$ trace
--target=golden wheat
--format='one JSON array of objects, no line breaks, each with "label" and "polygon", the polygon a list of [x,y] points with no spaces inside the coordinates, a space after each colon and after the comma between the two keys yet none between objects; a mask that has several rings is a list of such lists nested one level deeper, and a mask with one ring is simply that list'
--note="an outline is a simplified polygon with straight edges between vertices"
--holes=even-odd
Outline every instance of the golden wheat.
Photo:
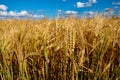
[{"label": "golden wheat", "polygon": [[50,20],[46,19],[42,20],[8,20],[1,20],[0,23],[0,79],[3,80],[33,80],[31,79],[38,80],[72,80],[79,80],[77,79],[86,80],[86,79],[93,80],[107,80],[120,79],[120,19],[118,18],[111,18],[101,17],[97,15],[94,16],[94,17],[90,19],[86,18],[76,19],[78,18],[72,18],[58,19]]}]

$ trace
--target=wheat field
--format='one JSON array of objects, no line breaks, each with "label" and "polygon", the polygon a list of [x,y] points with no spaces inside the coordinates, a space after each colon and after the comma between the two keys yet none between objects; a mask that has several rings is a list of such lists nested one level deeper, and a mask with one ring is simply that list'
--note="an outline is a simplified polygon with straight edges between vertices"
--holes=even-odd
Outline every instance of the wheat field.
[{"label": "wheat field", "polygon": [[85,18],[85,17],[80,19],[74,18],[55,19],[53,20],[46,19],[40,20],[13,20],[15,19],[1,20],[0,23],[0,80],[120,80],[120,18],[107,18],[96,15],[92,18]]}]

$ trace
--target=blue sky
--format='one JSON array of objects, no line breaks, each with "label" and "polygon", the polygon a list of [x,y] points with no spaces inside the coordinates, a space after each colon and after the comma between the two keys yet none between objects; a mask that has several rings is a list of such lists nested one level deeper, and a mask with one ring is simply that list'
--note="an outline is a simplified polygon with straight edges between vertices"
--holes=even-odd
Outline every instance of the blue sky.
[{"label": "blue sky", "polygon": [[120,0],[0,0],[0,18],[3,18],[7,16],[8,17],[17,17],[19,18],[21,16],[29,16],[35,18],[43,18],[45,16],[52,18],[53,18],[57,15],[75,15],[73,16],[77,15],[81,16],[86,13],[92,15],[96,13],[96,12],[100,13],[106,11],[104,10],[111,9],[113,14],[118,14],[119,11],[120,13]]}]

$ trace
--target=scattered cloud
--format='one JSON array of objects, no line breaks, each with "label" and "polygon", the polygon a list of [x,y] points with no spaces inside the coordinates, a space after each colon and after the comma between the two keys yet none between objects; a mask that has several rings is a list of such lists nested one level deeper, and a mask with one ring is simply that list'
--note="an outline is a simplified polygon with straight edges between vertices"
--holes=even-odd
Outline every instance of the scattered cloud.
[{"label": "scattered cloud", "polygon": [[13,11],[7,12],[8,16],[25,16],[29,13],[28,12],[24,10],[20,12],[17,12]]},{"label": "scattered cloud", "polygon": [[43,18],[46,16],[42,15],[35,15],[37,14],[30,16],[36,19]]},{"label": "scattered cloud", "polygon": [[37,19],[44,18],[45,16],[44,15],[32,14],[29,13],[25,10],[19,11],[21,12],[11,11],[7,11],[7,9],[8,7],[4,5],[0,5],[0,17],[1,19],[6,18],[10,18],[8,17],[12,18],[11,17],[20,19],[21,18],[27,18],[32,17],[30,18]]},{"label": "scattered cloud", "polygon": [[55,16],[57,20],[58,19],[60,18],[64,15],[64,11],[62,9],[58,9],[57,11],[57,15]]},{"label": "scattered cloud", "polygon": [[112,8],[106,8],[105,11],[107,12],[112,11]]},{"label": "scattered cloud", "polygon": [[77,15],[78,13],[79,12],[69,10],[64,13],[67,14],[69,15],[69,14],[73,15]]},{"label": "scattered cloud", "polygon": [[28,12],[24,10],[18,13],[19,16],[24,16],[28,14]]},{"label": "scattered cloud", "polygon": [[88,7],[92,6],[92,3],[88,2],[85,3],[81,2],[77,2],[76,4],[77,8],[81,8]]},{"label": "scattered cloud", "polygon": [[112,5],[120,5],[120,2],[113,2]]},{"label": "scattered cloud", "polygon": [[95,0],[89,0],[89,2],[93,3],[97,3],[97,1]]},{"label": "scattered cloud", "polygon": [[68,16],[76,17],[78,13],[77,11],[67,10],[69,11],[65,11],[64,14],[65,16],[70,17]]},{"label": "scattered cloud", "polygon": [[92,6],[92,3],[88,2],[84,3],[86,4],[86,7],[88,7]]},{"label": "scattered cloud", "polygon": [[106,8],[105,11],[105,15],[108,16],[112,16],[110,15],[114,14],[114,10],[111,8]]},{"label": "scattered cloud", "polygon": [[93,17],[97,12],[90,11],[86,11],[84,12],[85,16],[89,17]]},{"label": "scattered cloud", "polygon": [[85,14],[93,15],[97,12],[90,11],[86,11]]},{"label": "scattered cloud", "polygon": [[5,11],[0,11],[0,16],[7,16],[9,14]]},{"label": "scattered cloud", "polygon": [[42,15],[32,14],[28,13],[28,12],[24,10],[20,12],[10,11],[8,12],[4,11],[0,11],[0,17],[5,17],[10,18],[8,17],[19,18],[17,17],[22,18],[30,18],[28,17],[35,19],[40,19],[45,17],[45,16],[41,14]]},{"label": "scattered cloud", "polygon": [[79,2],[75,3],[77,4],[77,8],[81,8],[85,7],[85,3]]},{"label": "scattered cloud", "polygon": [[97,3],[97,1],[95,0],[90,0],[87,2],[76,2],[76,4],[77,8],[81,8],[88,7],[92,6],[93,3]]},{"label": "scattered cloud", "polygon": [[0,16],[15,16],[13,17],[18,16],[24,16],[28,14],[26,10],[25,12],[24,10],[20,12],[11,11],[7,12],[8,11],[0,11]]},{"label": "scattered cloud", "polygon": [[0,10],[6,11],[8,7],[4,5],[0,5]]},{"label": "scattered cloud", "polygon": [[57,12],[60,13],[63,11],[60,9],[58,9]]},{"label": "scattered cloud", "polygon": [[116,6],[114,6],[115,9],[116,7],[116,9],[120,7]]},{"label": "scattered cloud", "polygon": [[9,13],[8,11],[8,16],[18,16],[16,12],[12,11],[10,11]]}]

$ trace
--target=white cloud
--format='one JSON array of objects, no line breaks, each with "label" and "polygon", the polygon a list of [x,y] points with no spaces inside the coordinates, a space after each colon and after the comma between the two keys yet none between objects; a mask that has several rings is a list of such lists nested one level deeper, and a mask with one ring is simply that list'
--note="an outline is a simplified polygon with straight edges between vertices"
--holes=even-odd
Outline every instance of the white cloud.
[{"label": "white cloud", "polygon": [[13,11],[9,11],[11,12],[8,12],[8,16],[17,16],[17,13]]},{"label": "white cloud", "polygon": [[31,16],[34,18],[44,18],[46,16],[42,15],[35,15],[37,14]]},{"label": "white cloud", "polygon": [[69,17],[76,17],[78,13],[78,12],[70,10],[64,12],[64,16]]},{"label": "white cloud", "polygon": [[25,16],[29,13],[28,12],[24,10],[20,12],[18,12],[12,11],[8,12],[8,16]]},{"label": "white cloud", "polygon": [[81,8],[85,7],[85,3],[79,2],[75,3],[77,4],[77,8]]},{"label": "white cloud", "polygon": [[33,19],[37,19],[44,18],[44,15],[40,14],[42,15],[38,15],[34,13],[35,14],[31,14],[29,13],[25,10],[19,11],[21,12],[11,11],[7,11],[7,9],[8,7],[4,5],[0,5],[0,19],[13,17],[14,18],[18,19],[23,18],[27,18],[32,17]]},{"label": "white cloud", "polygon": [[97,1],[95,0],[89,0],[89,2],[93,3],[97,3]]},{"label": "white cloud", "polygon": [[104,14],[105,15],[109,17],[114,14],[114,10],[111,8],[106,8]]},{"label": "white cloud", "polygon": [[28,12],[24,10],[18,13],[19,16],[24,16],[28,14]]},{"label": "white cloud", "polygon": [[31,14],[24,10],[19,12],[11,11],[7,12],[5,11],[0,11],[0,17],[8,17],[6,18],[12,17],[17,19],[24,18],[29,18],[30,17],[34,19],[40,19],[46,17],[43,15]]},{"label": "white cloud", "polygon": [[112,11],[112,8],[106,8],[105,11],[107,12]]},{"label": "white cloud", "polygon": [[91,11],[86,11],[85,14],[94,15],[96,13]]},{"label": "white cloud", "polygon": [[89,17],[93,17],[97,12],[90,11],[86,11],[84,12],[85,16]]},{"label": "white cloud", "polygon": [[77,8],[81,8],[88,7],[92,6],[93,3],[97,3],[97,1],[95,0],[90,0],[87,2],[76,2],[76,4]]},{"label": "white cloud", "polygon": [[5,11],[0,11],[0,16],[7,16],[9,14]]},{"label": "white cloud", "polygon": [[113,2],[112,5],[120,5],[120,2]]},{"label": "white cloud", "polygon": [[0,10],[6,11],[8,7],[4,5],[0,5]]},{"label": "white cloud", "polygon": [[86,4],[86,7],[88,7],[92,6],[92,3],[88,2],[84,3]]},{"label": "white cloud", "polygon": [[63,11],[60,9],[58,9],[57,12],[60,13]]},{"label": "white cloud", "polygon": [[67,15],[77,15],[78,13],[79,12],[69,10],[64,13]]},{"label": "white cloud", "polygon": [[96,0],[92,0],[93,4],[94,3],[98,2]]},{"label": "white cloud", "polygon": [[84,2],[77,2],[76,4],[77,8],[81,8],[88,7],[92,6],[92,3],[90,2],[82,3]]}]

